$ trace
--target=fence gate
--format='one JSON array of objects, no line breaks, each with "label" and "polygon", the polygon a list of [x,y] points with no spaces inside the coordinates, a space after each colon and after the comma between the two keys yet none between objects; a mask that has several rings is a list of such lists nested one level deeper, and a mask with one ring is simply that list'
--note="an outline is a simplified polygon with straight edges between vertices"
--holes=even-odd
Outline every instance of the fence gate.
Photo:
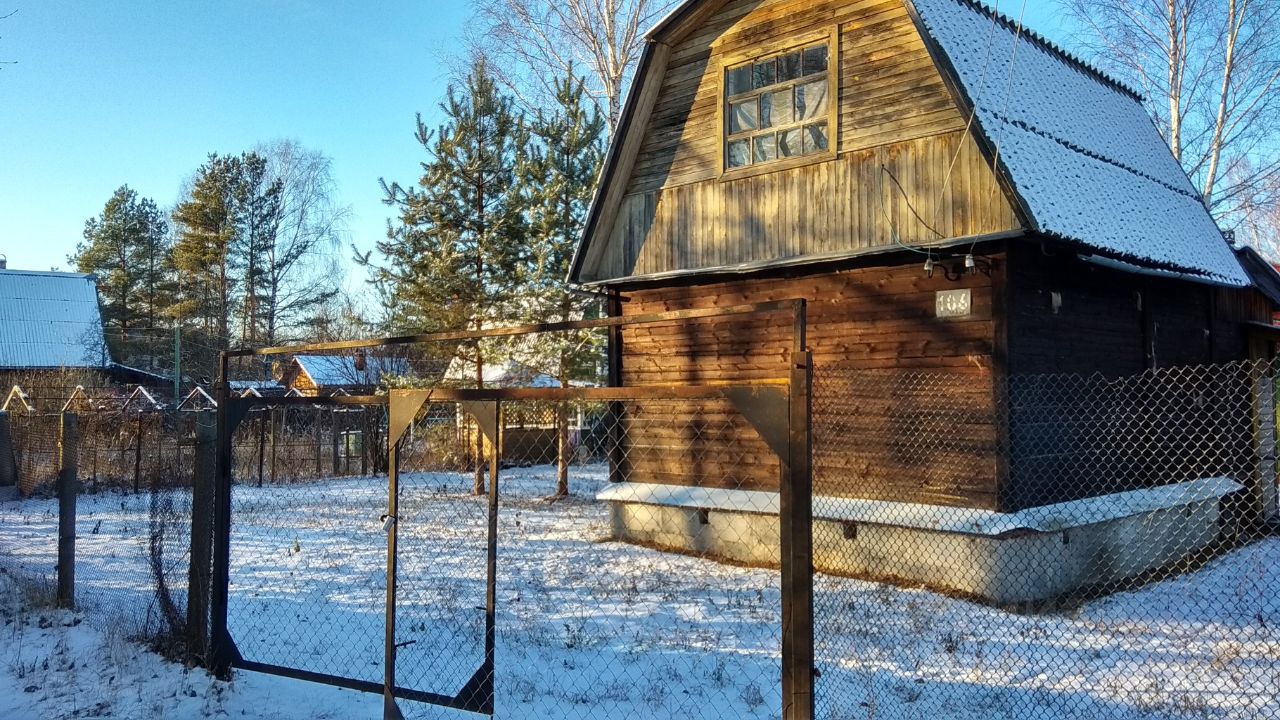
[{"label": "fence gate", "polygon": [[[235,397],[219,382],[215,486],[193,492],[192,604],[209,598],[207,642],[209,665],[222,677],[237,667],[383,695],[384,718],[439,717],[441,709],[486,715],[523,708],[526,716],[744,718],[813,719],[810,376],[803,300],[735,308],[681,311],[485,331],[489,335],[618,330],[624,325],[676,325],[690,321],[758,320],[771,314],[792,341],[785,360],[743,381],[624,386],[396,389],[383,394],[318,397]],[[223,353],[220,379],[229,377],[227,359],[354,350],[362,363],[374,362],[365,349],[477,339],[467,332]],[[574,479],[587,494],[572,496],[541,483],[556,471],[567,488],[571,415],[575,417]],[[553,433],[532,417],[549,407],[558,419]],[[504,635],[501,658],[495,652],[498,626]],[[728,559],[749,569],[708,562]]]},{"label": "fence gate", "polygon": [[[223,676],[234,667],[376,693],[383,693],[384,626],[388,596],[386,580],[387,542],[378,519],[388,513],[388,477],[347,471],[336,449],[342,440],[339,431],[357,411],[369,416],[371,426],[385,425],[386,397],[275,398],[229,397],[224,391],[219,397],[215,484],[212,492],[196,487],[192,524],[212,515],[215,527],[208,534],[193,528],[193,538],[212,537],[212,548],[192,542],[193,579],[199,567],[212,567],[209,648],[212,668]],[[198,602],[202,594],[193,591],[192,602]]]},{"label": "fence gate", "polygon": [[[492,715],[494,710],[495,598],[499,457],[497,442],[500,410],[498,402],[429,403],[430,391],[392,391],[389,402],[389,502],[382,526],[387,532],[387,595],[384,718],[403,718],[397,699]],[[423,434],[429,434],[440,409],[479,431],[477,440],[485,452],[475,452],[472,462],[488,457],[487,494],[469,497],[457,487],[452,494],[430,475],[401,474],[402,467],[414,460],[442,466],[449,463],[415,442]]]}]

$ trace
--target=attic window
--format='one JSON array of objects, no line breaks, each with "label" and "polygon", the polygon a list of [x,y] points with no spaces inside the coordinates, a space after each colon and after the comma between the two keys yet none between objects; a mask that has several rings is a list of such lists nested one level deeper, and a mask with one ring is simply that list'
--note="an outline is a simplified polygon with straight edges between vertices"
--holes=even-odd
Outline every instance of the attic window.
[{"label": "attic window", "polygon": [[724,106],[725,122],[724,169],[728,171],[797,158],[828,153],[830,148],[834,89],[828,71],[830,44],[826,41],[792,49],[785,52],[724,66]]}]

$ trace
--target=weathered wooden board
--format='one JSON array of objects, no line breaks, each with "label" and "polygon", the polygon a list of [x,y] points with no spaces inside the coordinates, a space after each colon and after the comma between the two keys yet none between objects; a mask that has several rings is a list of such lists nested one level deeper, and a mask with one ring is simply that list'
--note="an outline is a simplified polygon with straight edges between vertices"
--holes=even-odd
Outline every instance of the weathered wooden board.
[{"label": "weathered wooden board", "polygon": [[[626,175],[611,179],[626,188],[611,226],[601,229],[580,279],[592,281],[803,258],[814,255],[854,253],[906,243],[930,244],[953,238],[995,234],[1018,229],[1020,222],[968,131],[968,121],[945,86],[900,0],[756,0],[726,3],[672,49],[651,111],[637,141],[640,145]],[[725,62],[775,52],[824,35],[835,38],[831,65],[839,90],[833,141],[836,154],[798,166],[761,167],[762,173],[745,176],[723,175],[722,75]]]},{"label": "weathered wooden board", "polygon": [[[948,280],[939,272],[929,279],[914,258],[898,264],[788,277],[780,276],[634,291],[622,305],[625,316],[686,308],[726,307],[749,302],[801,297],[809,300],[809,346],[814,354],[815,491],[820,494],[994,508],[996,501],[994,454],[997,443],[993,409],[991,352],[993,336],[991,277],[981,273]],[[627,406],[628,477],[637,480],[748,489],[775,490],[778,466],[757,434],[732,408],[701,401],[683,404],[636,402]],[[627,385],[715,382],[780,377],[789,368],[791,341],[789,318],[718,319],[623,328],[622,380]],[[934,304],[936,291],[968,288],[974,300],[972,315],[938,319]]]}]

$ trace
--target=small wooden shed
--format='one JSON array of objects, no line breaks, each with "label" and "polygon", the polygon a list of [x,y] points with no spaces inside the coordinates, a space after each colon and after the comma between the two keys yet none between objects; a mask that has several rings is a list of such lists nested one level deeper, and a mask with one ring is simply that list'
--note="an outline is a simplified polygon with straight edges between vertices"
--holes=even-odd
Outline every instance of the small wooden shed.
[{"label": "small wooden shed", "polygon": [[[815,359],[815,442],[815,495],[1005,515],[1089,495],[1088,484],[1063,477],[1010,476],[1009,378],[1042,373],[1128,375],[1152,368],[1235,360],[1270,351],[1249,339],[1271,321],[1272,300],[1256,289],[1133,91],[1007,17],[973,0],[688,0],[652,29],[611,147],[569,280],[609,293],[612,314],[628,315],[796,298],[810,301],[808,342]],[[618,382],[629,385],[776,376],[789,364],[789,326],[779,323],[744,326],[729,322],[627,328],[613,350]],[[629,495],[612,487],[607,499],[660,506],[650,486],[708,486],[763,492],[776,491],[776,474],[741,463],[730,473],[633,452]],[[965,426],[935,428],[958,438],[956,457],[925,474],[888,438],[885,424],[859,424],[868,402],[881,402],[881,418],[923,417],[940,404],[969,408]],[[906,392],[902,384],[929,371],[951,379],[944,392]],[[884,391],[883,397],[854,397],[834,379],[838,372]],[[660,544],[686,544],[616,522],[618,533]],[[735,455],[740,459],[754,441],[743,432]],[[644,407],[632,407],[629,418],[642,426]]]}]

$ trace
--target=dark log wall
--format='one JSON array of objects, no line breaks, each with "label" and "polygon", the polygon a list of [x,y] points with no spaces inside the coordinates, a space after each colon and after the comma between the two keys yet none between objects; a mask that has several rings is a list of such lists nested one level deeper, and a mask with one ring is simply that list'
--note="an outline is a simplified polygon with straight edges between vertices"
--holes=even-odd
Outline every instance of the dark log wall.
[{"label": "dark log wall", "polygon": [[[1252,300],[1253,291],[1229,290],[1196,283],[1121,272],[1077,261],[1071,253],[1046,251],[1034,243],[1012,243],[1009,249],[1009,322],[1010,469],[1001,504],[1011,510],[1221,474],[1248,448],[1224,446],[1244,438],[1240,423],[1247,414],[1249,382],[1223,373],[1185,371],[1180,368],[1243,359],[1248,355],[1240,321],[1267,309]],[[1206,397],[1214,398],[1233,407],[1207,407]],[[1212,447],[1204,443],[1207,436],[1219,439]]]},{"label": "dark log wall", "polygon": [[[913,255],[894,264],[799,276],[754,277],[722,282],[626,292],[623,315],[799,298],[809,299],[809,346],[814,355],[815,492],[819,494],[987,508],[996,507],[995,434],[992,395],[992,277],[987,274],[964,275],[953,281],[939,273],[928,279]],[[629,404],[627,480],[776,490],[778,480],[777,462],[741,415],[722,404]],[[790,362],[790,318],[742,319],[624,328],[622,378],[626,385],[738,381],[783,376]],[[974,311],[968,318],[936,318],[935,291],[969,287]],[[1002,272],[1002,259],[995,257],[995,272]]]}]

